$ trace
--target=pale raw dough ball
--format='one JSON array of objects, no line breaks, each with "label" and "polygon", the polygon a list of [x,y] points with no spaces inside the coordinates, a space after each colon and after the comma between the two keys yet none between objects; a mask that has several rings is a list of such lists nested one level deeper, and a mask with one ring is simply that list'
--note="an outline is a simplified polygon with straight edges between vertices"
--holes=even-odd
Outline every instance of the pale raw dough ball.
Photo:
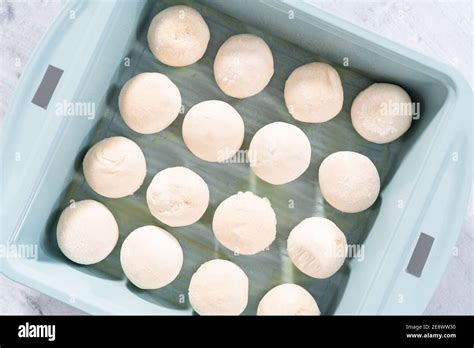
[{"label": "pale raw dough ball", "polygon": [[107,207],[97,201],[91,200],[84,200],[76,202],[64,209],[59,219],[57,227],[57,240],[59,247],[63,254],[71,260],[77,263],[87,265],[99,262],[106,258],[112,251],[116,244],[119,236],[119,231],[118,226],[114,217]]},{"label": "pale raw dough ball", "polygon": [[134,142],[126,137],[116,136],[101,140],[89,149],[83,161],[83,170],[85,178],[90,187],[97,193],[108,198],[118,198],[128,196],[133,194],[141,187],[146,175],[146,164],[144,155],[139,146]]},{"label": "pale raw dough ball", "polygon": [[245,132],[244,123],[241,116],[232,106],[225,102],[216,100],[209,100],[194,105],[187,113],[184,119],[182,128],[183,138],[186,145],[191,152],[200,159],[211,162],[223,162],[232,157],[240,148],[243,142]]},{"label": "pale raw dough ball", "polygon": [[344,233],[331,221],[327,219],[319,217],[312,217],[304,220],[300,223],[290,232],[287,244],[288,254],[293,263],[300,271],[313,278],[324,279],[329,277],[336,273],[343,264],[347,253],[347,243]]},{"label": "pale raw dough ball", "polygon": [[374,83],[366,89],[359,93],[353,102],[351,109],[351,116],[353,125],[355,129],[362,137],[371,142],[379,144],[384,144],[396,140],[410,128],[412,120],[412,102],[410,97],[404,89],[396,85],[385,83]]},{"label": "pale raw dough ball", "polygon": [[245,310],[248,300],[249,282],[247,276],[241,268],[235,264],[229,261],[216,259],[203,263],[193,275],[190,282],[188,295],[191,305],[196,312],[201,315],[239,315]]},{"label": "pale raw dough ball", "polygon": [[236,253],[247,255],[252,255],[262,251],[272,243],[276,236],[276,226],[277,222],[275,213],[271,206],[270,201],[266,198],[261,198],[250,192],[240,192],[229,197],[219,204],[216,210],[213,218],[212,227],[216,238],[222,245]]},{"label": "pale raw dough ball", "polygon": [[321,164],[319,170],[319,182],[322,195],[329,204],[340,211],[348,213],[356,213],[368,209],[377,199],[380,189],[380,179],[377,169],[371,160],[367,157],[359,153],[348,151],[340,151],[332,154],[325,158]]},{"label": "pale raw dough ball", "polygon": [[142,289],[155,289],[163,287],[172,282],[178,275],[182,267],[183,261],[183,252],[178,240],[168,232],[161,228],[149,225],[138,228],[131,232],[123,242],[120,254],[120,260],[123,271],[129,280],[136,286]]},{"label": "pale raw dough ball", "polygon": [[207,209],[209,201],[209,190],[207,184],[200,176],[190,169],[183,167],[174,167],[165,169],[156,174],[149,186],[146,195],[147,203],[151,213],[160,221],[172,227],[191,225],[200,219]]},{"label": "pale raw dough ball", "polygon": [[181,109],[181,95],[176,85],[165,75],[158,73],[141,73],[128,80],[122,88],[119,97],[119,107],[120,113],[125,123],[134,131],[143,134],[149,134],[156,133],[168,127],[177,117]]},{"label": "pale raw dough ball", "polygon": [[274,73],[274,65],[272,53],[270,49],[263,39],[257,36],[249,34],[240,34],[232,36],[224,42],[218,51],[214,63],[214,73],[215,79],[219,87],[225,94],[233,97],[242,99],[256,95],[266,87]]},{"label": "pale raw dough ball", "polygon": [[267,182],[276,185],[286,184],[296,179],[304,173],[309,166],[311,158],[311,145],[308,138],[304,132],[296,126],[282,122],[274,122],[263,127],[255,133],[249,147],[249,160],[251,168],[258,177]]},{"label": "pale raw dough ball", "polygon": [[320,315],[320,312],[317,303],[309,292],[299,285],[287,283],[276,286],[266,293],[259,303],[257,311],[257,315]]},{"label": "pale raw dough ball", "polygon": [[209,28],[201,15],[191,7],[179,5],[167,8],[156,15],[153,19],[150,25],[147,36],[149,48],[157,59],[161,62],[167,65],[177,67],[187,66],[196,62],[203,57],[206,51],[210,38]]},{"label": "pale raw dough ball", "polygon": [[285,102],[290,114],[297,120],[310,123],[320,123],[328,121],[337,115],[342,110],[344,95],[341,80],[337,71],[330,65],[323,63],[311,63],[299,67],[291,73],[285,84],[284,94]]}]

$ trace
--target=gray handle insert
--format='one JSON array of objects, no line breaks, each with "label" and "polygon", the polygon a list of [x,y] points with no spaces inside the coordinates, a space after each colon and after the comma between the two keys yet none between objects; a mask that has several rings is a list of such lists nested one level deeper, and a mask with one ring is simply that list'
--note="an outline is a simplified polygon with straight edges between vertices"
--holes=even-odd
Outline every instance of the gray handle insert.
[{"label": "gray handle insert", "polygon": [[34,96],[33,95],[32,103],[46,110],[56,88],[63,73],[63,70],[60,69],[49,64],[48,67],[38,88]]},{"label": "gray handle insert", "polygon": [[415,276],[420,277],[432,247],[435,238],[424,233],[421,233],[419,237],[416,245],[406,269],[406,272]]}]

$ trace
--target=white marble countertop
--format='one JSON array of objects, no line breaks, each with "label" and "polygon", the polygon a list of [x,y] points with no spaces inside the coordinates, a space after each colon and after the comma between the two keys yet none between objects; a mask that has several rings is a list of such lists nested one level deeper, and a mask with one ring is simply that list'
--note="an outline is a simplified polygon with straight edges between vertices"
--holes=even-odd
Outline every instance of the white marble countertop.
[{"label": "white marble countertop", "polygon": [[[307,2],[383,36],[449,64],[461,71],[472,86],[474,72],[472,63],[473,55],[473,38],[474,28],[473,13],[474,3],[468,0],[385,1],[363,0],[308,0]],[[0,123],[4,116],[6,108],[21,74],[34,48],[63,5],[62,0],[42,0],[18,1],[0,0]],[[434,295],[425,311],[426,314],[474,314],[473,270],[474,266],[473,195],[471,190],[471,199],[458,243],[458,254],[452,258]],[[79,310],[12,281],[0,274],[0,314],[83,314]]]}]

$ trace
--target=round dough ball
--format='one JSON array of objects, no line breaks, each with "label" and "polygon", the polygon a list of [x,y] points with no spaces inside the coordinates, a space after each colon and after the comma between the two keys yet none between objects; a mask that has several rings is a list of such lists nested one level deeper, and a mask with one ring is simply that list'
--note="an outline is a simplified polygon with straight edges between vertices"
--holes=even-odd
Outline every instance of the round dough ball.
[{"label": "round dough ball", "polygon": [[193,64],[203,57],[206,51],[210,38],[209,28],[201,15],[191,7],[179,5],[167,8],[156,15],[153,19],[150,25],[147,36],[149,48],[157,59],[168,66],[181,67]]},{"label": "round dough ball", "polygon": [[320,312],[317,303],[309,292],[299,285],[287,283],[276,286],[266,293],[259,303],[257,311],[257,315],[320,315]]},{"label": "round dough ball", "polygon": [[147,203],[152,215],[162,222],[173,227],[191,225],[200,219],[207,209],[209,201],[209,190],[207,184],[200,176],[190,169],[183,167],[174,167],[163,170],[156,174],[149,186],[146,195]]},{"label": "round dough ball", "polygon": [[211,162],[223,162],[232,157],[240,148],[243,142],[245,132],[244,123],[240,115],[232,106],[225,102],[216,100],[210,100],[196,104],[189,110],[184,119],[182,128],[183,138],[186,145],[191,152],[200,159]]},{"label": "round dough ball", "polygon": [[143,134],[149,134],[156,133],[168,127],[177,117],[181,109],[181,97],[178,87],[166,76],[159,73],[141,73],[128,80],[122,88],[119,97],[119,111],[126,125],[136,132]]},{"label": "round dough ball", "polygon": [[213,218],[212,227],[216,238],[222,245],[236,253],[246,255],[252,255],[262,251],[272,243],[276,236],[276,226],[277,222],[275,213],[271,206],[270,201],[266,198],[261,198],[250,192],[240,192],[229,197],[219,204],[216,210]]},{"label": "round dough ball", "polygon": [[172,282],[178,275],[182,267],[183,261],[183,252],[178,240],[168,232],[161,228],[149,225],[138,228],[131,232],[123,242],[120,255],[120,261],[124,272],[128,279],[136,286],[142,289],[155,289],[163,287]]},{"label": "round dough ball", "polygon": [[299,67],[291,73],[285,84],[284,94],[285,102],[290,114],[298,121],[313,123],[320,123],[325,122],[335,117],[342,110],[344,95],[341,80],[337,71],[330,65],[323,63],[311,63]]},{"label": "round dough ball", "polygon": [[84,200],[76,202],[64,209],[59,219],[56,232],[58,245],[63,254],[71,260],[79,264],[88,265],[99,262],[106,258],[112,251],[118,241],[119,231],[115,218],[106,206],[94,200]]},{"label": "round dough ball", "polygon": [[276,185],[286,184],[296,179],[304,173],[309,166],[311,159],[311,145],[308,138],[304,132],[296,126],[282,122],[275,122],[261,128],[256,133],[251,141],[249,148],[249,160],[251,168],[258,177],[267,182]]},{"label": "round dough ball", "polygon": [[203,263],[193,275],[190,282],[188,294],[191,305],[196,312],[201,315],[238,315],[242,313],[247,306],[248,298],[249,284],[248,277],[240,267],[229,261],[216,259]]},{"label": "round dough ball", "polygon": [[344,233],[331,221],[327,219],[318,217],[312,217],[304,220],[300,223],[290,232],[287,243],[288,254],[293,263],[300,271],[313,278],[324,279],[329,277],[336,273],[343,264],[347,253],[347,243]]},{"label": "round dough ball", "polygon": [[274,65],[272,53],[270,49],[263,39],[257,36],[249,34],[240,34],[232,36],[226,40],[218,50],[214,63],[214,73],[215,79],[219,87],[225,94],[233,97],[242,99],[256,95],[266,87],[274,73]]},{"label": "round dough ball", "polygon": [[108,198],[119,198],[134,194],[142,185],[146,175],[146,164],[144,155],[139,146],[134,142],[126,137],[116,136],[101,140],[89,149],[83,161],[83,170],[85,178],[90,187],[97,193]]},{"label": "round dough ball", "polygon": [[404,89],[396,85],[385,83],[374,83],[366,89],[359,93],[353,102],[351,109],[351,115],[352,123],[355,129],[362,137],[371,142],[379,144],[384,144],[396,140],[410,128],[412,120],[412,102],[410,97]]},{"label": "round dough ball", "polygon": [[323,196],[328,203],[335,208],[343,212],[350,213],[356,213],[368,209],[377,199],[380,189],[380,179],[377,169],[371,160],[367,157],[359,153],[348,151],[342,151],[331,154],[323,160],[319,169],[319,177],[320,189]]}]

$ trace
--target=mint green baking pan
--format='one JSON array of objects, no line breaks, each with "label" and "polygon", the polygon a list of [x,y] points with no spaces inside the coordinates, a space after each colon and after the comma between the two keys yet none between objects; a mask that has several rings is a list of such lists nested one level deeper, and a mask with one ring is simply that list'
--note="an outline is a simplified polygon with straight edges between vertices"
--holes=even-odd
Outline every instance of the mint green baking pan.
[{"label": "mint green baking pan", "polygon": [[[372,34],[299,1],[183,1],[202,13],[211,30],[211,40],[205,56],[196,64],[182,68],[167,67],[155,60],[146,45],[146,31],[153,16],[161,10],[178,2],[165,1],[73,1],[68,3],[42,40],[29,62],[11,102],[1,132],[1,243],[6,247],[32,246],[38,248],[36,257],[2,257],[1,271],[8,277],[92,314],[193,314],[187,296],[188,280],[201,263],[214,258],[224,258],[239,264],[250,278],[249,303],[244,314],[255,314],[258,300],[272,287],[283,282],[293,282],[304,286],[315,297],[323,314],[419,314],[424,311],[452,255],[465,213],[472,180],[472,91],[458,72],[447,66]],[[194,157],[184,146],[181,135],[182,114],[167,130],[151,135],[139,135],[125,126],[118,112],[117,101],[119,89],[132,76],[143,71],[156,71],[168,75],[181,91],[185,111],[198,102],[209,99],[219,99],[230,103],[243,115],[246,131],[243,150],[257,129],[276,120],[297,124],[308,136],[312,146],[312,160],[309,169],[297,181],[281,186],[272,186],[255,177],[248,165],[240,163],[211,164]],[[216,206],[229,195],[248,190],[269,198],[277,214],[278,237],[269,249],[254,256],[234,255],[214,240],[210,223]],[[116,217],[120,230],[119,242],[110,256],[94,266],[81,266],[68,261],[59,250],[54,236],[59,213],[72,201],[86,198],[95,199],[105,204]],[[134,229],[148,223],[167,228],[183,245],[185,260],[180,276],[166,287],[152,291],[140,290],[127,281],[119,264],[119,250],[124,238]],[[384,145],[372,144],[361,138],[351,126],[349,110],[354,96],[373,82],[389,82],[403,86],[421,107],[421,116],[400,140]],[[123,135],[137,142],[145,153],[148,171],[144,185],[134,196],[118,199],[108,199],[95,194],[84,181],[81,163],[86,150],[95,142],[112,135]],[[275,74],[267,88],[255,97],[239,100],[224,95],[215,84],[212,71],[213,59],[221,43],[232,34],[247,32],[262,36],[272,49],[275,61]],[[370,157],[379,170],[382,186],[380,197],[369,210],[355,214],[343,214],[325,203],[321,196],[316,174],[323,157],[340,150],[358,151]],[[324,216],[334,221],[345,233],[350,244],[363,247],[363,253],[349,259],[333,277],[323,280],[311,279],[300,272],[290,263],[286,250],[286,239],[290,230],[303,219],[312,216]],[[149,214],[144,198],[147,186],[158,170],[177,165],[187,166],[202,176],[209,184],[211,196],[210,206],[202,219],[194,225],[178,228],[164,227]],[[312,61],[329,62],[338,70],[343,82],[345,100],[343,109],[337,117],[323,124],[306,124],[295,121],[286,110],[283,99],[283,84],[293,68]],[[70,102],[95,107],[87,116],[57,110]]]}]

